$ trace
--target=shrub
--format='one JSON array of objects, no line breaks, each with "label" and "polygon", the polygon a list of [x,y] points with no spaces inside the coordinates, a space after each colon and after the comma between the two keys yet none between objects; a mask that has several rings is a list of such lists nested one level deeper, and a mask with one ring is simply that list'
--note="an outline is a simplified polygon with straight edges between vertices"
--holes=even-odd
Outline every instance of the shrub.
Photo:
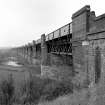
[{"label": "shrub", "polygon": [[68,82],[70,83],[66,82],[63,82],[55,81],[54,82],[47,84],[43,90],[42,95],[44,99],[50,101],[48,100],[53,100],[54,99],[65,94],[72,93],[73,91],[72,83]]},{"label": "shrub", "polygon": [[52,80],[48,79],[42,79],[37,77],[33,77],[30,73],[30,77],[25,81],[23,81],[25,82],[21,84],[20,92],[21,94],[22,99],[21,97],[22,101],[21,99],[22,102],[20,103],[38,103],[38,101],[39,101],[42,94],[42,92],[46,84],[47,84]]},{"label": "shrub", "polygon": [[1,94],[1,98],[0,98],[3,105],[11,105],[13,101],[14,90],[15,88],[14,89],[14,84],[12,74],[10,74],[8,78],[8,80],[3,80],[0,85]]},{"label": "shrub", "polygon": [[72,83],[69,81],[58,81],[47,78],[45,79],[42,78],[42,79],[38,77],[34,77],[31,75],[30,74],[30,78],[24,82],[25,83],[21,85],[21,90],[20,88],[21,94],[21,101],[22,101],[21,103],[23,104],[28,103],[32,104],[33,103],[37,104],[40,101],[46,100],[49,101],[54,99],[65,94],[72,93],[73,91]]}]

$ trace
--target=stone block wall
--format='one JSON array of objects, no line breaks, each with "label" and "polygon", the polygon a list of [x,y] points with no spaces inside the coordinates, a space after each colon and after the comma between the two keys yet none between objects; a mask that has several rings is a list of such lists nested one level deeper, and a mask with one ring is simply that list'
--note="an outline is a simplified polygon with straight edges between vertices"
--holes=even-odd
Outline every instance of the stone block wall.
[{"label": "stone block wall", "polygon": [[[105,101],[104,102],[105,98],[105,38],[104,40],[101,36],[105,35],[105,32],[100,31],[102,32],[94,34],[93,34],[91,39],[91,35],[88,36],[90,40],[89,41],[88,57],[88,63],[89,61],[88,66],[89,73],[88,76],[89,74],[90,86],[92,83],[92,87],[95,91],[94,94],[96,94],[95,97],[94,105],[104,105]],[[97,39],[95,39],[98,34],[99,38]],[[93,37],[94,35],[94,39],[92,39]]]},{"label": "stone block wall", "polygon": [[[87,92],[88,90],[90,94],[90,98],[88,100],[88,104],[91,105],[104,105],[105,103],[105,15],[102,15],[97,17],[95,16],[95,12],[91,11],[89,6],[85,6],[85,7],[75,13],[72,18],[73,24],[72,28],[73,32],[72,34],[73,38],[72,42],[73,52],[73,66],[75,73],[75,75],[73,79],[74,84],[78,84],[83,87],[85,86],[83,85],[87,85]],[[85,83],[86,79],[88,81],[87,84]],[[75,19],[76,18],[78,19]]]}]

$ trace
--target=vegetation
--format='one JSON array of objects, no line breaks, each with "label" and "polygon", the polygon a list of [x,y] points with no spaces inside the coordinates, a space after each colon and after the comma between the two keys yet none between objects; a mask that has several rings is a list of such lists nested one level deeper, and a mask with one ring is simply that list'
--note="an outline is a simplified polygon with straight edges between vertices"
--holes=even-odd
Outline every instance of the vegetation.
[{"label": "vegetation", "polygon": [[9,75],[8,80],[3,80],[0,85],[0,91],[1,89],[0,94],[0,105],[11,105],[13,101],[14,92],[14,88],[13,83],[14,85],[12,75]]},{"label": "vegetation", "polygon": [[2,80],[0,86],[0,105],[15,105],[13,104],[20,105],[25,105],[27,104],[32,105],[33,103],[36,104],[40,101],[50,101],[58,97],[59,96],[66,94],[71,93],[73,92],[72,85],[71,83],[66,81],[67,82],[62,81],[61,83],[61,81],[57,81],[46,78],[47,79],[42,79],[38,77],[33,77],[30,72],[30,78],[26,79],[28,80],[21,81],[20,88],[19,86],[18,90],[14,83],[14,80],[12,75],[11,73],[8,77],[8,79]]}]

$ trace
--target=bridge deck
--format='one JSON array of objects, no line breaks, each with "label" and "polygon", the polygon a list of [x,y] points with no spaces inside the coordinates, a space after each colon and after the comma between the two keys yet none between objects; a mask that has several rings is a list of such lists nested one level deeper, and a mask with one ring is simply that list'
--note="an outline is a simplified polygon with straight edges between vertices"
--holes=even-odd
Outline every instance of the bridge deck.
[{"label": "bridge deck", "polygon": [[[52,32],[47,35],[46,36],[46,41],[48,41],[61,37],[66,36],[70,34],[72,34],[72,23],[68,23],[70,24],[67,24],[64,26]],[[41,39],[37,39],[39,40],[36,40],[36,44],[37,44],[41,43]]]}]

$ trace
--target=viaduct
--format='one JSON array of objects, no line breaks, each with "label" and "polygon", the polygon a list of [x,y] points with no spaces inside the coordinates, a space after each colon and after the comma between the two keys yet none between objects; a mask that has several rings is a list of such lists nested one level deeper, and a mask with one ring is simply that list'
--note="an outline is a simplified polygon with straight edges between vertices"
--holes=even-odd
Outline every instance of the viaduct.
[{"label": "viaduct", "polygon": [[[94,100],[90,102],[92,103],[89,105],[104,105],[105,101],[105,50],[105,14],[99,15],[101,16],[96,17],[95,12],[91,10],[89,5],[86,5],[72,15],[72,22],[46,35],[45,34],[41,35],[41,39],[39,39],[28,44],[27,45],[16,48],[18,54],[28,61],[29,63],[34,64],[40,64],[41,66],[41,75],[52,78],[56,78],[60,80],[63,79],[72,79],[73,83],[82,87],[87,87],[92,91],[89,91],[93,94]],[[96,102],[97,100],[97,104],[91,104]]]}]

